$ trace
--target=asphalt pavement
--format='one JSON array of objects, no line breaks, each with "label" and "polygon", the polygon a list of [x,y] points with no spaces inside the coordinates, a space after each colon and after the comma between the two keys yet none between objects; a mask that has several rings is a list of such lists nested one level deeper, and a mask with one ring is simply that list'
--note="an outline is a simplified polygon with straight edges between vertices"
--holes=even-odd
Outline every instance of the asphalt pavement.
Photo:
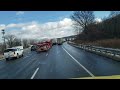
[{"label": "asphalt pavement", "polygon": [[27,53],[25,53],[24,57],[18,58],[20,59],[10,60],[8,61],[4,60],[0,61],[0,79],[65,79],[83,77],[89,77],[100,76],[115,75],[119,75],[120,73],[120,62],[109,59],[105,57],[101,56],[88,52],[85,51],[72,46],[66,43],[62,44],[64,45],[54,45],[49,51],[45,52],[38,53],[34,51],[30,51]]}]

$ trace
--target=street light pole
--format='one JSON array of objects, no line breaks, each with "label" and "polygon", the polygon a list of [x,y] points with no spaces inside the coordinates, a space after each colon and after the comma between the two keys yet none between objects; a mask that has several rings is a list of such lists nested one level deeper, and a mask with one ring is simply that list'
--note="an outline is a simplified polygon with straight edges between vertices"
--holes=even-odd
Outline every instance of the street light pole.
[{"label": "street light pole", "polygon": [[5,38],[5,30],[3,29],[2,31],[4,43],[4,51],[6,49]]}]

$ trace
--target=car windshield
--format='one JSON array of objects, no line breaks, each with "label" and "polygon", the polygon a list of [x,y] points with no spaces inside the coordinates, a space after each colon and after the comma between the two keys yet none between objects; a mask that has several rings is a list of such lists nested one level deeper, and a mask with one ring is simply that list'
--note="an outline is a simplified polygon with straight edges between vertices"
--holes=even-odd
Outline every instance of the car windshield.
[{"label": "car windshield", "polygon": [[120,11],[0,11],[0,79],[73,79],[73,78],[77,79],[86,78],[106,78],[106,76],[111,76],[112,79],[114,75],[117,79],[120,79]]},{"label": "car windshield", "polygon": [[3,52],[15,51],[18,49],[8,49]]}]

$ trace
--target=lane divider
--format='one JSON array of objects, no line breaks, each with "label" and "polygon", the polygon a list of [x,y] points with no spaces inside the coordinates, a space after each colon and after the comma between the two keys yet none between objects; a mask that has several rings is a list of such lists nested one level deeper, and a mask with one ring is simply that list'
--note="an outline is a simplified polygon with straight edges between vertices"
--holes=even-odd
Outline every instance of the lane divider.
[{"label": "lane divider", "polygon": [[48,56],[48,53],[45,55]]},{"label": "lane divider", "polygon": [[32,80],[34,78],[37,73],[39,69],[38,67],[33,74],[31,78]]},{"label": "lane divider", "polygon": [[91,72],[87,69],[79,62],[69,53],[68,52],[67,50],[62,47],[63,49],[74,61],[86,71],[90,76],[95,77]]}]

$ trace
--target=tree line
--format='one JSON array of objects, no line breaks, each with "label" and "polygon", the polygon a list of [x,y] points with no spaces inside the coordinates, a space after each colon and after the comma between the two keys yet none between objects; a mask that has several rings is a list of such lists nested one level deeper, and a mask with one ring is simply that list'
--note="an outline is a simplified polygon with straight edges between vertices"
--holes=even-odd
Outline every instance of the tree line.
[{"label": "tree line", "polygon": [[74,21],[74,25],[75,29],[80,31],[81,30],[83,31],[78,33],[78,37],[77,39],[92,41],[106,39],[120,38],[120,12],[118,11],[111,11],[109,16],[103,19],[102,22],[96,22],[95,20],[95,16],[93,11],[76,11],[71,15],[71,19]]},{"label": "tree line", "polygon": [[[22,39],[18,38],[14,35],[5,35],[5,44],[6,48],[9,48],[17,46],[22,46],[22,44],[24,48],[28,48],[28,47],[36,42],[36,40],[32,39]],[[3,43],[0,43],[0,52],[2,53],[4,51],[4,47],[3,49],[4,45]]]}]

